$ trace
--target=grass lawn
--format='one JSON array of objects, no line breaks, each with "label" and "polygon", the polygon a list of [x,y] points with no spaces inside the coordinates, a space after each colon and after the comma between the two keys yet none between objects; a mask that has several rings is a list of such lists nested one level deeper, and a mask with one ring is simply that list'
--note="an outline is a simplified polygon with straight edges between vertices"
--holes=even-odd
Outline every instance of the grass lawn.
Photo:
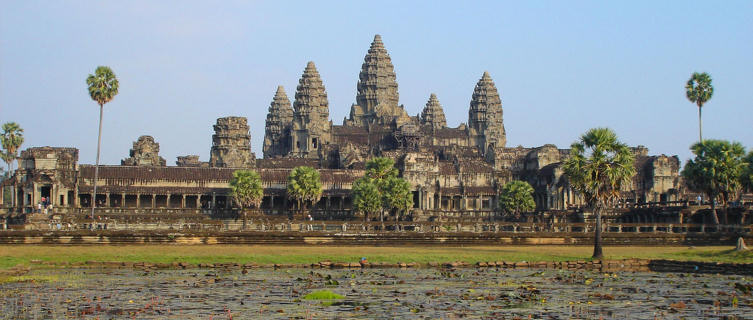
[{"label": "grass lawn", "polygon": [[[459,247],[406,247],[316,246],[276,246],[218,245],[168,245],[78,246],[18,245],[0,245],[0,268],[6,268],[20,264],[28,265],[31,260],[63,262],[104,261],[139,262],[168,262],[210,263],[227,262],[250,263],[312,263],[324,260],[354,262],[365,256],[370,262],[416,262],[420,263],[458,261],[474,262],[483,261],[549,261],[587,260],[593,251],[591,246],[481,246]],[[749,251],[742,253],[734,252],[732,247],[715,246],[690,248],[684,247],[604,247],[605,259],[647,258],[724,262],[738,262],[753,263],[753,252]]]}]

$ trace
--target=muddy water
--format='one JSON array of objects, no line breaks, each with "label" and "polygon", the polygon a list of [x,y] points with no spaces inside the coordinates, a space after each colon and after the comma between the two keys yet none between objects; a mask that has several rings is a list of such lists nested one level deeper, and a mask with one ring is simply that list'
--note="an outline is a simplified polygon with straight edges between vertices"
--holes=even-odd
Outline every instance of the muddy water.
[{"label": "muddy water", "polygon": [[[505,270],[468,268],[453,270],[431,269],[370,269],[360,270],[288,269],[284,270],[254,269],[245,274],[238,270],[224,271],[199,269],[144,271],[125,269],[50,269],[33,271],[25,278],[37,280],[0,284],[0,318],[17,319],[240,319],[336,319],[371,318],[438,319],[469,318],[473,319],[520,318],[582,319],[595,318],[649,319],[660,318],[720,318],[732,316],[753,320],[753,296],[735,288],[735,284],[750,285],[753,279],[736,276],[632,272],[606,273],[579,271],[524,269]],[[343,300],[325,302],[302,299],[306,294],[325,289],[346,296]]]}]

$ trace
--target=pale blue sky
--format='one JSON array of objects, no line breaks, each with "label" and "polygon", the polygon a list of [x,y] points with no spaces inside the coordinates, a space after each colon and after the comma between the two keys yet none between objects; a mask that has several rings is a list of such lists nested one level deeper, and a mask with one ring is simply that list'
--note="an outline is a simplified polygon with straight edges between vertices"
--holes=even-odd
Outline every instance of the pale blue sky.
[{"label": "pale blue sky", "polygon": [[468,108],[474,85],[485,70],[490,72],[502,97],[509,146],[538,146],[549,143],[566,148],[590,127],[611,126],[626,144],[647,146],[652,154],[678,154],[684,162],[690,155],[688,148],[698,137],[697,107],[686,100],[683,85],[693,71],[710,72],[716,89],[713,99],[704,107],[704,137],[741,141],[749,150],[753,145],[753,90],[749,89],[753,68],[753,1],[426,1],[272,1],[266,2],[148,1],[3,1],[0,5],[0,122],[17,121],[25,130],[25,146],[67,146],[80,148],[80,163],[95,163],[98,107],[88,96],[84,78],[99,65],[110,65],[121,82],[120,94],[105,107],[102,163],[116,164],[127,155],[133,141],[143,134],[153,135],[161,146],[161,155],[173,166],[177,155],[199,154],[203,162],[208,160],[213,125],[217,117],[233,115],[249,117],[253,149],[260,158],[265,117],[277,85],[284,85],[290,100],[307,61],[315,61],[328,93],[331,119],[339,125],[355,101],[357,75],[374,34],[381,34],[395,66],[402,104],[412,116],[421,112],[431,92],[437,93],[451,127],[467,121]]}]

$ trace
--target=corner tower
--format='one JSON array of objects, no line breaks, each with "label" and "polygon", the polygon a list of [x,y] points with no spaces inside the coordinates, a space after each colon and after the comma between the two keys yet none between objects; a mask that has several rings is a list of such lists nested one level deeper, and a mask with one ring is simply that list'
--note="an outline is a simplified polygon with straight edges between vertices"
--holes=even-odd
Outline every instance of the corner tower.
[{"label": "corner tower", "polygon": [[326,92],[319,74],[313,62],[308,62],[296,90],[295,99],[293,106],[293,126],[291,132],[291,154],[299,157],[310,158],[318,158],[319,151],[326,145],[331,142],[332,123],[329,119],[328,101]]},{"label": "corner tower", "polygon": [[469,137],[472,143],[479,147],[482,154],[486,153],[491,148],[495,148],[504,147],[506,143],[506,134],[503,122],[503,113],[501,100],[497,89],[489,73],[485,71],[475,87],[470,104],[468,125]]},{"label": "corner tower", "polygon": [[398,105],[399,99],[398,86],[394,69],[390,56],[385,48],[380,35],[376,35],[364,59],[357,86],[356,104],[352,105],[349,120],[344,124],[354,126],[366,126],[373,123],[399,126],[409,121],[409,117],[402,106]]},{"label": "corner tower", "polygon": [[290,102],[285,92],[283,86],[278,86],[276,93],[269,107],[265,125],[265,135],[263,147],[263,153],[265,158],[269,158],[279,156],[283,156],[290,152],[290,130],[292,126],[293,114],[294,113]]},{"label": "corner tower", "polygon": [[209,166],[214,167],[239,168],[255,167],[255,156],[251,151],[251,137],[246,117],[225,117],[219,118],[214,126],[215,133],[212,137],[212,146],[210,152],[210,159]]}]

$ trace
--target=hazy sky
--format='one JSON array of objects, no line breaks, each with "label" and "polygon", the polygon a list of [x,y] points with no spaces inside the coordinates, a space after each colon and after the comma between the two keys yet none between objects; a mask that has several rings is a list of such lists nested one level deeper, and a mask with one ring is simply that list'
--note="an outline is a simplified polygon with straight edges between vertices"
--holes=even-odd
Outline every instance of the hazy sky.
[{"label": "hazy sky", "polygon": [[611,126],[626,144],[648,146],[650,154],[678,154],[683,161],[691,155],[687,148],[698,139],[698,108],[685,99],[684,84],[694,71],[710,72],[716,93],[703,110],[704,137],[741,141],[749,150],[753,145],[753,91],[749,85],[753,70],[753,1],[495,1],[485,2],[463,1],[294,1],[242,2],[220,1],[1,1],[0,6],[0,122],[16,121],[26,130],[24,146],[63,146],[80,148],[80,163],[95,163],[98,107],[88,96],[84,79],[99,65],[111,66],[120,81],[120,94],[105,107],[101,163],[118,165],[139,135],[152,135],[160,143],[162,156],[173,166],[177,155],[198,154],[202,161],[208,161],[213,124],[219,116],[248,116],[254,152],[261,158],[265,117],[277,85],[283,85],[292,103],[298,80],[308,60],[315,61],[329,96],[331,120],[341,125],[356,97],[356,84],[363,59],[375,34],[381,34],[396,70],[401,102],[411,115],[419,114],[433,91],[445,110],[449,127],[467,121],[469,104],[474,86],[485,70],[489,71],[502,97],[508,145],[532,147],[550,143],[565,149],[590,127]]}]

